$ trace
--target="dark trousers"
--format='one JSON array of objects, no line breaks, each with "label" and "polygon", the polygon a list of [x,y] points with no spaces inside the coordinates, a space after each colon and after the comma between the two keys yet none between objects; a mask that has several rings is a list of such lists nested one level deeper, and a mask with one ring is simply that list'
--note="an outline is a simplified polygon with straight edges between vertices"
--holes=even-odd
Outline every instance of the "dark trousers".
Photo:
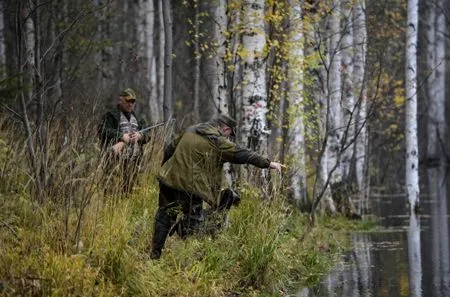
[{"label": "dark trousers", "polygon": [[155,217],[154,233],[152,240],[152,245],[151,258],[156,259],[160,258],[167,237],[175,232],[183,239],[199,230],[202,226],[204,218],[203,217],[203,200],[198,196],[172,188],[160,183],[159,204]]}]

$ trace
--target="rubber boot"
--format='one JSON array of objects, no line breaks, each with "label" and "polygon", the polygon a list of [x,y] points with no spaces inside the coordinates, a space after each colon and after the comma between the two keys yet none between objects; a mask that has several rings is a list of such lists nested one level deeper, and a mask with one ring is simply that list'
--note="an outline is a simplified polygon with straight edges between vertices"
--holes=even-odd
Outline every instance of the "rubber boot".
[{"label": "rubber boot", "polygon": [[156,216],[154,230],[152,241],[152,250],[150,256],[151,259],[159,259],[161,256],[162,250],[164,246],[167,237],[170,231],[171,227],[171,222],[170,217],[166,214],[164,210],[158,209]]}]

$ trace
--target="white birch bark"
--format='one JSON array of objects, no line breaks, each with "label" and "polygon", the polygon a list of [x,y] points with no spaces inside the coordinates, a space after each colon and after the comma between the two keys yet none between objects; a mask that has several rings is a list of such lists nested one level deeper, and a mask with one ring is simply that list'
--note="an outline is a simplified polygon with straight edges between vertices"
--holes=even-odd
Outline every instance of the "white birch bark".
[{"label": "white birch bark", "polygon": [[[35,45],[34,41],[35,37],[35,29],[34,24],[32,19],[29,15],[25,21],[25,57],[29,68],[33,70],[35,67]],[[28,14],[29,12],[27,11],[23,14]],[[35,75],[31,75],[32,78]]]},{"label": "white birch bark", "polygon": [[266,43],[264,22],[265,8],[265,0],[245,0],[243,9],[244,11],[244,19],[243,50],[241,55],[244,63],[243,69],[242,92],[242,100],[243,122],[241,128],[243,142],[247,144],[250,148],[263,154],[267,152],[267,137],[269,133],[267,126],[266,115],[268,111],[267,106],[267,97],[265,67],[265,55],[264,50]]},{"label": "white birch bark", "polygon": [[367,116],[367,102],[366,89],[364,85],[365,81],[365,69],[367,38],[366,23],[365,8],[365,0],[358,0],[353,12],[354,57],[353,80],[354,88],[358,98],[357,101],[358,107],[356,121],[356,132],[358,134],[355,145],[355,174],[361,201],[360,206],[366,205],[368,189],[366,189],[367,184],[365,172],[367,156],[367,124],[366,120]]},{"label": "white birch bark", "polygon": [[[331,191],[328,183],[329,179],[328,164],[329,164],[328,157],[328,152],[326,148],[320,160],[318,176],[317,178],[318,180],[317,188],[324,191],[323,196],[320,202],[320,211],[325,212],[331,215],[335,214],[337,211],[336,207],[331,195]],[[315,199],[319,198],[314,194]],[[315,192],[318,193],[318,191]]]},{"label": "white birch bark", "polygon": [[214,10],[215,29],[214,30],[214,38],[217,42],[216,46],[217,48],[217,54],[213,58],[216,65],[216,71],[214,79],[213,96],[219,113],[225,113],[229,112],[228,91],[226,81],[226,68],[224,59],[226,54],[226,39],[225,35],[227,28],[227,0],[218,0],[218,3]]},{"label": "white birch bark", "polygon": [[[212,63],[209,63],[211,66],[208,72],[211,74],[211,88],[215,109],[218,114],[229,114],[228,93],[226,82],[225,56],[226,54],[226,38],[225,34],[227,29],[227,0],[219,0],[217,4],[212,6],[211,11],[213,18],[212,27],[213,25],[212,34],[212,38],[215,42],[214,47],[215,54],[210,58]],[[224,170],[225,184],[229,187],[231,187],[233,182],[232,169],[230,163],[225,163],[223,169]]]},{"label": "white birch bark", "polygon": [[409,203],[410,213],[414,213],[417,209],[419,202],[419,185],[418,162],[419,153],[418,149],[417,126],[417,54],[418,22],[418,0],[408,0],[408,15],[407,30],[406,53],[406,64],[405,87],[406,91],[405,122],[406,157],[406,198]]},{"label": "white birch bark", "polygon": [[161,115],[159,112],[159,103],[156,99],[156,87],[154,46],[153,35],[155,27],[154,25],[155,19],[155,12],[152,0],[139,0],[136,7],[136,13],[138,17],[137,23],[138,55],[145,62],[145,66],[137,68],[141,71],[139,78],[139,88],[141,93],[146,95],[146,100],[150,115],[153,122],[157,122],[161,120]]},{"label": "white birch bark", "polygon": [[353,151],[354,151],[355,129],[355,121],[356,109],[353,83],[352,76],[354,69],[353,29],[352,11],[353,9],[353,1],[343,1],[342,4],[343,19],[342,24],[342,32],[343,36],[342,41],[342,69],[341,73],[342,77],[342,111],[343,121],[342,125],[344,130],[345,149],[342,153],[340,168],[344,181],[349,181],[349,177],[351,168]]},{"label": "white birch bark", "polygon": [[340,161],[342,134],[343,130],[342,121],[341,98],[342,94],[341,85],[341,73],[340,75],[342,56],[342,52],[340,48],[340,37],[341,39],[340,22],[341,18],[340,13],[339,1],[335,0],[333,3],[333,10],[331,13],[329,23],[329,52],[328,57],[329,67],[329,71],[327,79],[328,89],[327,124],[327,159],[328,157],[327,168],[327,172],[334,170],[331,175],[332,177],[330,182],[335,183],[342,180],[342,174],[339,166]]},{"label": "white birch bark", "polygon": [[146,95],[147,106],[153,122],[158,122],[162,120],[162,114],[161,105],[157,97],[156,63],[155,54],[154,31],[155,33],[155,9],[153,0],[139,0],[137,7],[137,13],[138,17],[137,30],[139,49],[138,53],[139,57],[143,57],[143,61],[145,61],[145,66],[138,69],[142,69],[142,77],[139,77],[140,81],[140,88],[142,93]]},{"label": "white birch bark", "polygon": [[[329,98],[328,86],[327,82],[329,73],[323,64],[319,69],[319,81],[322,83],[315,97],[318,101],[316,103],[318,107],[320,116],[319,123],[319,136],[318,134],[320,149],[318,160],[317,170],[313,190],[313,207],[311,211],[313,222],[315,218],[315,213],[318,207],[321,212],[327,210],[328,213],[332,214],[336,212],[336,208],[331,197],[331,190],[327,183],[328,181],[328,158],[327,141],[327,136],[328,118],[329,114],[328,110]],[[328,60],[324,56],[324,63]]]},{"label": "white birch bark", "polygon": [[[227,31],[232,34],[227,39],[226,51],[231,57],[225,66],[226,72],[226,81],[230,107],[228,108],[235,112],[239,133],[236,140],[243,146],[247,141],[243,135],[244,133],[241,128],[244,122],[243,95],[241,84],[243,79],[242,74],[243,65],[242,60],[243,60],[238,53],[242,46],[242,33],[243,19],[242,6],[243,6],[242,2],[238,2],[239,5],[228,6],[229,11],[227,14],[229,19],[227,23]],[[239,174],[243,173],[244,169],[243,166],[239,166]]]},{"label": "white birch bark", "polygon": [[322,107],[320,112],[321,116],[322,127],[321,138],[323,137],[325,146],[322,155],[319,160],[319,165],[313,194],[314,200],[314,205],[312,210],[313,216],[316,208],[319,204],[321,210],[325,210],[328,214],[332,214],[336,213],[336,207],[333,201],[329,184],[340,181],[341,179],[338,166],[340,144],[339,140],[340,116],[341,78],[339,72],[341,64],[341,57],[338,51],[338,47],[340,36],[340,18],[337,10],[338,2],[333,0],[332,4],[333,10],[330,14],[329,18],[327,48],[327,53],[325,61],[327,67],[322,67],[321,71],[324,84],[322,88],[323,93],[321,97],[326,99],[318,104]]},{"label": "white birch bark", "polygon": [[290,169],[292,196],[297,205],[306,203],[307,196],[306,183],[305,145],[303,117],[303,66],[304,61],[303,40],[303,28],[301,18],[302,11],[298,1],[290,1],[292,9],[290,17],[291,34],[288,69],[289,77],[288,82],[289,96],[290,104],[288,113],[289,117],[289,134],[288,155],[292,162]]}]

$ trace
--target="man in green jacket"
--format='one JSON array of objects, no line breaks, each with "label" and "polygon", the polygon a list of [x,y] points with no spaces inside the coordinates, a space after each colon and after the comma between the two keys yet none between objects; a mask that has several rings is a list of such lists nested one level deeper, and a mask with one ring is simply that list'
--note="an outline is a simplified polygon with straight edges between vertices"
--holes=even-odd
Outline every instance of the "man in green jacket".
[{"label": "man in green jacket", "polygon": [[190,127],[180,136],[171,143],[165,150],[163,164],[157,177],[160,183],[159,205],[155,218],[155,224],[152,245],[151,258],[156,259],[160,258],[166,239],[175,226],[181,223],[186,225],[180,227],[185,231],[182,236],[187,236],[198,227],[202,220],[203,210],[202,202],[207,202],[213,209],[218,207],[221,187],[223,164],[227,162],[235,164],[251,164],[260,168],[276,169],[280,173],[283,165],[277,162],[272,162],[268,159],[253,151],[240,147],[227,138],[233,135],[237,124],[234,119],[226,115],[219,115],[209,122],[198,124]]},{"label": "man in green jacket", "polygon": [[121,195],[126,196],[131,192],[136,176],[143,151],[143,145],[148,142],[149,138],[148,133],[141,133],[138,131],[147,126],[143,120],[139,120],[134,111],[136,100],[136,94],[133,89],[127,88],[120,93],[119,98],[119,102],[114,109],[104,114],[98,127],[98,133],[101,143],[103,156],[105,160],[105,175],[109,178],[114,168],[121,171],[120,178]]}]

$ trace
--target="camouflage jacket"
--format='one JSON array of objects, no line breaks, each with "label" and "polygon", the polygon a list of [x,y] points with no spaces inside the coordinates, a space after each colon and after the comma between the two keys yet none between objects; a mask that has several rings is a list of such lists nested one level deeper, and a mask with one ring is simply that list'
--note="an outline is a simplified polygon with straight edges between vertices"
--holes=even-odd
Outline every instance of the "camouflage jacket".
[{"label": "camouflage jacket", "polygon": [[253,151],[240,147],[220,134],[218,127],[212,123],[208,122],[189,127],[184,133],[173,141],[165,150],[164,161],[157,178],[164,184],[173,188],[200,196],[205,201],[213,207],[217,205],[223,174],[222,170],[224,162],[229,162],[235,164],[251,164],[260,168],[268,168],[270,164],[270,160]]},{"label": "camouflage jacket", "polygon": [[[97,131],[101,144],[103,150],[104,150],[118,142],[119,142],[123,135],[122,134],[119,129],[120,117],[120,110],[118,104],[114,109],[108,112],[103,115],[99,125]],[[132,113],[138,121],[138,129],[146,128],[146,123],[144,120],[140,120],[133,111]],[[146,143],[149,141],[149,137],[148,133],[143,133],[143,137],[140,139],[139,144],[141,145]]]}]

